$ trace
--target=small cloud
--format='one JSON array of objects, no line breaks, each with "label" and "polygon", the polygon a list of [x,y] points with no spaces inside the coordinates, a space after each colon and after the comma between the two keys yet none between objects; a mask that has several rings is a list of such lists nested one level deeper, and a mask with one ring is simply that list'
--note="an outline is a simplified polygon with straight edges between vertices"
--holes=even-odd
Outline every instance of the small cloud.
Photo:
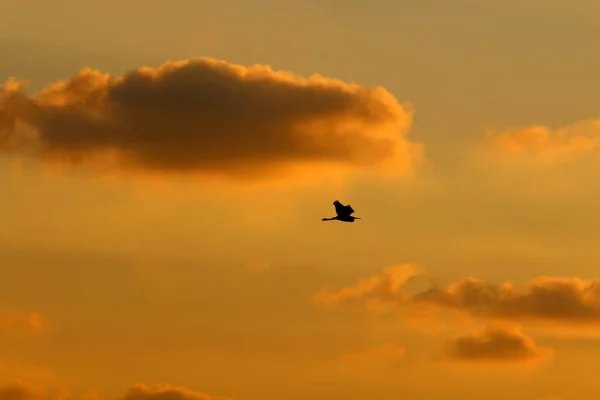
[{"label": "small cloud", "polygon": [[600,146],[600,118],[576,123],[554,130],[547,126],[539,125],[511,128],[499,131],[489,130],[480,148],[480,155],[486,159],[499,162],[518,161],[529,161],[544,164],[554,164],[570,160],[577,156],[597,150]]},{"label": "small cloud", "polygon": [[[139,384],[129,388],[116,400],[231,400],[230,398],[222,397],[216,397],[182,388],[166,384],[152,385]],[[68,390],[60,389],[53,391],[43,391],[24,384],[21,382],[14,382],[0,386],[0,400],[96,400],[98,396],[93,392],[86,392],[79,396],[73,396]]]},{"label": "small cloud", "polygon": [[537,362],[547,359],[552,353],[550,349],[538,347],[532,338],[522,333],[520,328],[514,327],[490,326],[481,332],[475,335],[468,335],[455,338],[449,341],[445,353],[446,358],[453,361],[477,363],[526,363]]},{"label": "small cloud", "polygon": [[419,273],[417,266],[413,264],[402,264],[387,268],[381,273],[362,280],[352,285],[336,290],[331,290],[323,289],[313,296],[313,304],[321,306],[332,306],[341,303],[352,303],[368,301],[369,299],[382,300],[393,300],[397,299],[398,291],[408,280]]},{"label": "small cloud", "polygon": [[215,397],[210,395],[189,390],[185,388],[165,384],[149,385],[141,384],[129,388],[116,400],[232,400],[224,397]]}]

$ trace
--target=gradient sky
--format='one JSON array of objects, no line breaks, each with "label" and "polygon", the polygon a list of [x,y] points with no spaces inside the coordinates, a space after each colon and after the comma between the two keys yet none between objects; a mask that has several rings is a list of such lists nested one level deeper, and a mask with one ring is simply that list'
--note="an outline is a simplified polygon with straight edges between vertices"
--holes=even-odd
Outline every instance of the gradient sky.
[{"label": "gradient sky", "polygon": [[[316,74],[367,87],[383,86],[397,101],[394,105],[366,90],[354,95],[314,90],[305,104],[285,110],[285,96],[261,112],[278,127],[280,116],[333,110],[327,99],[372,116],[373,131],[380,127],[383,111],[414,110],[406,140],[424,145],[424,156],[412,172],[395,174],[314,165],[278,180],[250,178],[244,181],[154,174],[157,157],[127,176],[105,175],[80,167],[57,169],[6,151],[0,161],[0,400],[49,400],[96,395],[102,399],[153,400],[169,392],[175,400],[230,398],[241,400],[349,399],[586,400],[600,396],[595,366],[600,356],[600,294],[597,269],[600,215],[597,211],[600,134],[600,2],[588,0],[518,0],[301,1],[145,1],[1,0],[0,11],[0,81],[13,77],[30,82],[24,90],[29,97],[53,82],[74,77],[85,66],[116,77],[144,66],[157,67],[169,61],[208,57],[245,66],[264,64],[305,77]],[[215,148],[262,133],[260,117],[219,113],[215,127],[236,120],[248,132],[228,139],[225,127]],[[44,137],[60,151],[77,151],[77,120],[64,120],[59,130]],[[351,204],[362,219],[352,224],[319,221],[332,215],[334,199]],[[379,155],[375,144],[353,147],[356,157]],[[176,128],[160,137],[159,153],[177,136]],[[278,154],[237,161],[245,169]],[[299,152],[326,157],[306,142]],[[0,101],[0,129],[8,106]],[[397,169],[407,158],[407,152],[398,152]],[[186,148],[183,135],[172,153]],[[412,267],[421,271],[404,285]],[[342,115],[335,126],[351,127]],[[229,164],[215,155],[215,166]],[[271,111],[281,103],[281,115]]]}]

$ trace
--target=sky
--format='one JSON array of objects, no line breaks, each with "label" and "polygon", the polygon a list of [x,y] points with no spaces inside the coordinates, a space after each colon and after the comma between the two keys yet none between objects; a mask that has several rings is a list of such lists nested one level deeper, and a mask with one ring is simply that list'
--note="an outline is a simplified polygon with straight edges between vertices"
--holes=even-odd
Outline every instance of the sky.
[{"label": "sky", "polygon": [[[269,0],[82,1],[1,0],[0,11],[0,225],[0,400],[259,400],[334,399],[589,400],[600,396],[600,384],[592,372],[600,354],[600,278],[597,273],[600,214],[596,213],[600,184],[595,173],[600,167],[600,77],[600,3],[589,0],[406,0],[276,2]],[[334,214],[335,199],[356,209],[357,222],[319,221]]]}]

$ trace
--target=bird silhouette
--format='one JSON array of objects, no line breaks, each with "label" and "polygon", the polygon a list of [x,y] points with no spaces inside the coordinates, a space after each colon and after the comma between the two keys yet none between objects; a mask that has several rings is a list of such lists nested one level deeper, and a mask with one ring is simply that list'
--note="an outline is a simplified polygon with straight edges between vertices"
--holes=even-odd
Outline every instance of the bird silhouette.
[{"label": "bird silhouette", "polygon": [[348,204],[346,206],[342,204],[337,200],[332,203],[334,204],[336,211],[337,216],[330,218],[322,218],[322,221],[329,221],[336,220],[344,222],[353,222],[357,219],[362,219],[357,217],[351,216],[352,213],[354,213],[354,209]]}]

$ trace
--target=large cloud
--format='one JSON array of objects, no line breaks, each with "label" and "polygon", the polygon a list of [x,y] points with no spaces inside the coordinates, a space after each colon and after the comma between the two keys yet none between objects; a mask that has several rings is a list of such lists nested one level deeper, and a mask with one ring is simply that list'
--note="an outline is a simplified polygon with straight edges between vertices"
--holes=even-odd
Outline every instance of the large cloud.
[{"label": "large cloud", "polygon": [[21,81],[7,81],[0,94],[0,149],[12,153],[32,152],[52,161],[93,164],[101,167],[164,173],[218,174],[238,177],[261,176],[289,167],[334,165],[343,168],[389,168],[398,173],[410,173],[421,157],[421,145],[408,142],[405,137],[411,126],[412,112],[404,109],[389,92],[379,87],[365,87],[315,75],[306,79],[262,65],[247,67],[207,58],[166,63],[156,68],[142,67],[117,78],[87,67],[73,78],[51,84],[32,96],[24,94]]},{"label": "large cloud", "polygon": [[372,306],[374,302],[392,303],[406,308],[417,307],[438,310],[454,310],[476,317],[527,322],[543,322],[566,326],[600,326],[600,281],[592,280],[587,281],[576,277],[537,277],[521,287],[516,286],[509,282],[496,284],[469,277],[443,287],[434,286],[416,293],[408,293],[404,286],[407,280],[419,272],[414,266],[404,266],[385,270],[378,276],[374,276],[351,286],[335,290],[322,290],[314,296],[319,304],[333,305],[337,303],[360,302]]},{"label": "large cloud", "polygon": [[445,355],[449,360],[463,362],[486,363],[523,363],[538,362],[547,359],[552,353],[550,349],[538,347],[532,338],[522,333],[520,329],[515,327],[490,326],[475,335],[466,335],[454,338],[449,341],[445,350]]}]

